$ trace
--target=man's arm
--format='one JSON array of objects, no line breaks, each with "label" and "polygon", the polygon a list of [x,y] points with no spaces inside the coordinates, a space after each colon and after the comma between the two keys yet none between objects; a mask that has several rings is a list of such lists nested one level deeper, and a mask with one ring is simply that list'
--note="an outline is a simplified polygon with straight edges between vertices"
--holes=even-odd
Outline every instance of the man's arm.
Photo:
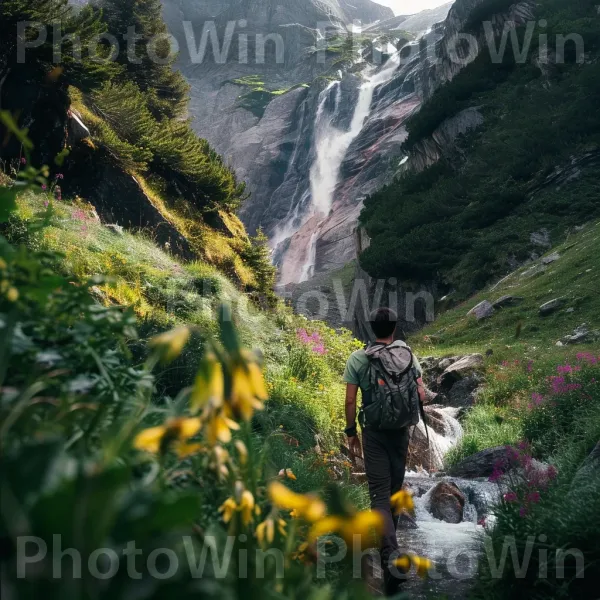
[{"label": "man's arm", "polygon": [[418,392],[421,403],[424,405],[426,404],[427,398],[425,387],[422,377],[421,377],[417,380],[418,388]]},{"label": "man's arm", "polygon": [[362,458],[362,446],[357,431],[356,419],[357,411],[357,398],[359,386],[357,385],[348,383],[346,389],[346,395],[345,408],[347,432],[350,450],[354,456]]}]

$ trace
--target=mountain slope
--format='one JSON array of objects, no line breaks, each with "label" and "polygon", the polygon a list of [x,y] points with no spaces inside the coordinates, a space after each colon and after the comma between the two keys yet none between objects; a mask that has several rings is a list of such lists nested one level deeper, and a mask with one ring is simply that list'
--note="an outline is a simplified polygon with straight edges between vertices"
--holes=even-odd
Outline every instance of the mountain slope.
[{"label": "mountain slope", "polygon": [[[486,52],[437,92],[407,124],[408,136],[404,148],[410,158],[404,167],[406,176],[367,199],[361,219],[373,241],[360,260],[364,268],[375,277],[397,277],[422,281],[436,280],[463,294],[470,294],[490,280],[564,237],[564,231],[600,212],[598,178],[600,126],[594,107],[600,98],[596,57],[600,48],[598,30],[591,19],[596,10],[590,1],[570,6],[555,0],[539,4],[538,15],[547,19],[550,39],[565,30],[582,32],[588,54],[584,65],[575,64],[574,46],[568,47],[565,64],[537,64],[536,35],[526,64],[516,64],[511,52],[506,53],[504,61],[494,65]],[[479,113],[478,131],[467,136],[451,152],[438,151],[444,144],[443,129],[451,120]]]}]

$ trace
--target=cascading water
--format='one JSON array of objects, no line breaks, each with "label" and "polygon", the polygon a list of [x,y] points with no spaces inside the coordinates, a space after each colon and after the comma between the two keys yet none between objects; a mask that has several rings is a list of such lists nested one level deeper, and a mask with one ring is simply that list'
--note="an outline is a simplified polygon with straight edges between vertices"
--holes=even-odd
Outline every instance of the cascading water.
[{"label": "cascading water", "polygon": [[400,63],[400,52],[391,57],[380,71],[371,70],[368,77],[361,86],[349,129],[344,131],[335,125],[341,109],[342,89],[340,81],[334,81],[321,93],[315,124],[315,158],[310,171],[310,184],[311,204],[310,209],[305,216],[304,223],[312,217],[316,217],[316,226],[303,263],[300,268],[300,281],[305,281],[314,275],[317,245],[321,227],[331,210],[335,191],[340,179],[341,166],[352,143],[361,133],[370,114],[374,95],[377,88],[392,79]]}]

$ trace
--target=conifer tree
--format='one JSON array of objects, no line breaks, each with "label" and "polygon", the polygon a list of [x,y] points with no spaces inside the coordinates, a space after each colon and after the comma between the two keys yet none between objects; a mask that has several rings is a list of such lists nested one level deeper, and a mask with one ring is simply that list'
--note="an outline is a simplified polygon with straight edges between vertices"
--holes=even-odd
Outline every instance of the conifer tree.
[{"label": "conifer tree", "polygon": [[96,0],[103,12],[103,17],[111,34],[117,37],[121,47],[117,60],[126,70],[127,76],[135,81],[141,90],[147,94],[148,105],[153,115],[159,119],[163,117],[176,118],[181,117],[186,113],[189,87],[183,76],[173,68],[176,58],[172,52],[168,38],[168,30],[162,16],[161,0]]}]

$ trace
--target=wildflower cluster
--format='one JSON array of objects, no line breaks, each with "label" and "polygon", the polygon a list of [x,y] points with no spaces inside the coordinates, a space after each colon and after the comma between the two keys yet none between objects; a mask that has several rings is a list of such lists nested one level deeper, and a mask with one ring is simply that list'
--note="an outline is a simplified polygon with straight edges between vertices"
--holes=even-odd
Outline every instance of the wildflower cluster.
[{"label": "wildflower cluster", "polygon": [[297,330],[297,338],[304,344],[311,347],[311,350],[315,353],[321,355],[325,355],[327,352],[324,342],[322,338],[318,332],[316,332],[309,334],[306,329],[302,328]]},{"label": "wildflower cluster", "polygon": [[528,514],[532,506],[540,502],[543,494],[557,477],[557,470],[553,465],[547,466],[537,462],[532,458],[530,445],[526,442],[522,442],[516,446],[506,446],[506,457],[495,463],[493,472],[488,481],[501,482],[508,484],[508,490],[503,495],[504,504],[516,506],[519,516],[524,517]]}]

